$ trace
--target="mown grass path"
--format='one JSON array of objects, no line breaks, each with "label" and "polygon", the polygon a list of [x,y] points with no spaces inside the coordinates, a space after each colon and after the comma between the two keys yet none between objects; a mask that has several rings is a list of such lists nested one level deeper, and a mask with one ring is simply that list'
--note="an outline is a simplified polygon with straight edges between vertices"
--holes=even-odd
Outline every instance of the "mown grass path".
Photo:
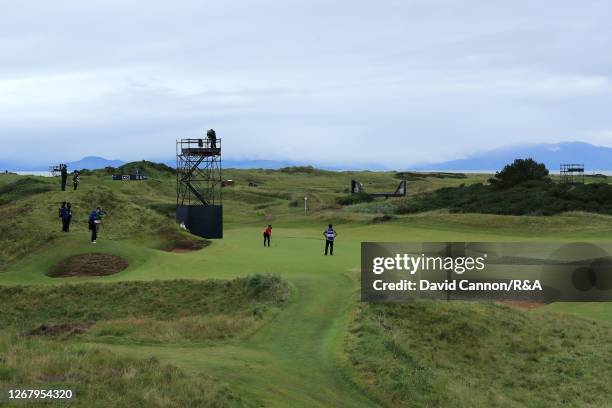
[{"label": "mown grass path", "polygon": [[242,395],[252,397],[253,401],[263,402],[264,406],[340,406],[347,407],[376,406],[348,378],[342,363],[341,344],[350,308],[346,300],[351,296],[352,284],[349,278],[337,275],[326,281],[330,285],[323,291],[318,290],[320,282],[312,280],[294,281],[295,293],[290,305],[272,322],[249,338],[233,341],[224,345],[208,347],[185,347],[111,346],[123,352],[139,354],[143,356],[155,356],[163,361],[171,362],[194,373],[205,372],[237,388]]},{"label": "mown grass path", "polygon": [[191,257],[215,258],[214,264],[223,258],[228,261],[208,270],[222,276],[258,272],[278,274],[290,282],[293,292],[289,303],[274,320],[247,338],[234,340],[227,344],[199,349],[164,347],[139,349],[140,353],[151,354],[196,371],[202,370],[238,388],[243,395],[249,395],[269,406],[335,406],[354,407],[375,405],[350,380],[342,364],[342,341],[356,294],[357,243],[349,241],[339,245],[335,257],[323,257],[321,241],[311,234],[298,231],[286,231],[276,236],[271,248],[260,247],[258,230],[229,231],[225,240],[216,242],[206,251],[184,255]]},{"label": "mown grass path", "polygon": [[[193,375],[206,374],[228,384],[257,406],[332,406],[355,407],[377,405],[351,382],[348,365],[343,363],[342,345],[351,313],[357,301],[359,254],[359,239],[347,237],[338,241],[335,256],[323,256],[323,226],[320,231],[310,228],[276,229],[271,248],[263,248],[260,228],[244,228],[228,229],[225,238],[200,251],[179,254],[150,249],[135,243],[105,240],[102,235],[97,246],[88,244],[86,235],[77,233],[62,238],[55,244],[0,275],[0,282],[10,284],[44,284],[75,283],[92,280],[101,281],[175,279],[182,278],[194,279],[227,278],[265,273],[279,275],[290,283],[292,293],[287,304],[273,320],[254,333],[214,345],[184,345],[168,344],[161,346],[123,343],[102,345],[127,355],[157,358],[185,369]],[[95,278],[50,278],[44,275],[46,269],[63,257],[90,251],[120,254],[130,261],[130,267],[119,274]]]}]

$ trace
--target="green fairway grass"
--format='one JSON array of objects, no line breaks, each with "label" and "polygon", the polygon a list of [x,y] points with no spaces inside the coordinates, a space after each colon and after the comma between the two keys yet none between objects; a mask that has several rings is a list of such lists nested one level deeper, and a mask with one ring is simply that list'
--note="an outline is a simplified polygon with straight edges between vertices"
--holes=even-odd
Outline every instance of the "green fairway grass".
[{"label": "green fairway grass", "polygon": [[[504,395],[494,400],[498,406],[556,406],[554,401],[542,398],[527,399],[524,382],[506,380],[526,369],[551,373],[565,360],[582,368],[554,376],[533,392],[556,393],[561,380],[572,383],[572,391],[583,382],[593,396],[564,394],[569,406],[604,406],[612,392],[611,383],[592,378],[603,367],[592,360],[610,358],[610,306],[606,304],[556,304],[528,311],[493,305],[446,304],[437,309],[424,308],[413,325],[396,332],[380,332],[373,328],[370,306],[359,307],[360,242],[365,241],[604,241],[612,239],[612,217],[585,213],[567,213],[549,217],[503,216],[487,214],[450,214],[444,211],[405,215],[381,222],[374,219],[385,213],[375,209],[396,199],[344,207],[337,205],[336,198],[347,194],[352,177],[361,181],[369,191],[393,191],[399,182],[394,173],[301,171],[227,170],[223,175],[237,184],[224,189],[225,238],[196,251],[177,253],[167,251],[180,241],[198,240],[180,231],[173,221],[174,174],[156,168],[151,180],[144,182],[113,181],[103,172],[84,174],[78,191],[57,192],[58,179],[43,179],[55,190],[14,192],[10,202],[0,205],[0,282],[4,293],[20,290],[47,290],[58,295],[52,302],[35,302],[14,310],[12,315],[37,324],[87,320],[79,311],[88,304],[70,296],[73,285],[111,285],[141,283],[150,285],[146,293],[167,293],[158,306],[171,304],[213,315],[214,309],[197,309],[201,304],[193,292],[183,298],[163,291],[179,280],[207,281],[214,279],[226,281],[258,275],[279,276],[290,288],[282,307],[264,313],[261,322],[242,331],[244,320],[235,328],[208,320],[163,319],[156,307],[131,309],[130,303],[107,294],[118,306],[105,311],[106,323],[96,323],[74,337],[51,339],[26,339],[32,350],[19,360],[35,374],[15,369],[0,371],[0,384],[23,381],[46,382],[32,366],[48,346],[54,359],[66,353],[64,367],[80,352],[88,356],[82,364],[100,365],[102,387],[73,406],[88,406],[95,401],[110,401],[110,366],[125,364],[136,375],[121,377],[121,387],[134,386],[132,395],[115,406],[129,406],[130,401],[147,406],[177,406],[167,392],[189,388],[184,404],[192,404],[204,394],[212,396],[206,403],[215,406],[252,405],[256,406],[355,407],[386,405],[418,406],[415,401],[437,406],[477,406],[495,393]],[[455,355],[443,338],[433,338],[427,346],[421,333],[410,333],[442,311],[450,315],[473,316],[473,321],[464,323],[472,338],[485,344],[490,357],[496,343],[507,336],[517,336],[516,348],[537,347],[557,334],[548,326],[563,325],[575,344],[579,334],[590,338],[582,348],[568,343],[563,347],[555,340],[547,355],[526,352],[504,345],[507,376],[495,377],[496,362],[483,356],[476,367],[460,356],[473,346],[460,342]],[[50,278],[45,273],[65,257],[91,252],[116,254],[128,261],[128,267],[117,274],[99,277]],[[408,183],[410,194],[487,180],[488,175],[469,175],[464,178],[423,177]],[[144,375],[147,360],[176,371],[154,399],[137,399],[134,395],[156,386],[160,378]],[[107,210],[96,246],[89,243],[86,219],[89,211],[98,204]],[[476,382],[478,366],[486,377],[474,388],[446,381],[449,370],[472,372]],[[60,201],[72,201],[75,215],[70,234],[61,234],[57,212]],[[193,328],[209,324],[238,334],[219,340],[218,334],[194,342]],[[398,342],[407,339],[420,345],[408,360],[383,346],[391,338]],[[338,232],[334,257],[324,256],[323,232],[330,221]],[[3,336],[3,349],[20,350],[22,328]],[[70,312],[56,316],[44,307],[64,299]],[[264,249],[261,231],[269,223],[273,224],[272,246]],[[431,363],[429,346],[443,349],[444,362]],[[428,373],[419,386],[409,375],[423,365]],[[92,379],[77,376],[59,381],[90,386]],[[0,175],[0,187],[25,178]],[[481,337],[474,330],[489,324],[490,337]],[[91,353],[109,353],[103,365]],[[303,197],[308,195],[310,210],[304,214]],[[236,314],[222,317],[243,316],[245,309],[236,306]],[[396,376],[383,370],[401,366]],[[436,330],[443,333],[445,325],[437,322]],[[370,330],[358,341],[355,336],[364,330]]]},{"label": "green fairway grass", "polygon": [[581,303],[562,302],[548,305],[547,310],[561,312],[592,319],[603,320],[612,322],[612,307],[606,302],[585,302]]}]

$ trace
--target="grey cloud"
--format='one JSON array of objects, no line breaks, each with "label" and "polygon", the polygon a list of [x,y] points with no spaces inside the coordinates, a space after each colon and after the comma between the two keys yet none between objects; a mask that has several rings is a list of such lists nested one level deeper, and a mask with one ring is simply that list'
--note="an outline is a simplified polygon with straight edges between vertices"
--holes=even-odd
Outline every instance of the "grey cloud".
[{"label": "grey cloud", "polygon": [[539,2],[464,1],[302,2],[233,0],[225,2],[122,2],[116,1],[0,2],[0,157],[18,153],[20,140],[35,141],[33,155],[52,161],[92,154],[124,159],[172,156],[174,138],[198,135],[207,127],[214,127],[224,139],[227,156],[348,163],[353,162],[381,162],[398,168],[425,161],[437,161],[464,156],[470,152],[512,143],[578,140],[611,145],[612,119],[606,109],[612,96],[610,77],[612,69],[612,29],[607,20],[612,8],[606,1],[562,2],[548,0]]}]

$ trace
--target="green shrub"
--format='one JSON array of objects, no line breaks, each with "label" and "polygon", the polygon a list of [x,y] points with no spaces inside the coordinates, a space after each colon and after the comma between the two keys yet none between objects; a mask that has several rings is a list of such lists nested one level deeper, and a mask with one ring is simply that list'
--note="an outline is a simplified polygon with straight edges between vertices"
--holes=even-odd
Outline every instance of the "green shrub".
[{"label": "green shrub", "polygon": [[131,162],[123,165],[117,168],[116,172],[120,174],[135,174],[137,170],[142,174],[156,177],[173,175],[177,172],[173,168],[162,163],[157,163],[143,160],[138,162]]},{"label": "green shrub", "polygon": [[341,205],[352,205],[360,203],[369,202],[373,201],[374,197],[366,193],[358,193],[335,198],[336,202]]},{"label": "green shrub", "polygon": [[499,188],[508,188],[530,181],[542,181],[546,180],[550,181],[549,176],[548,178],[549,173],[544,164],[539,163],[530,158],[526,159],[517,159],[511,164],[506,165],[500,172],[496,172],[495,176],[489,180],[492,186]]},{"label": "green shrub", "polygon": [[317,169],[311,166],[291,166],[289,167],[285,167],[278,170],[282,173],[291,174],[312,174],[310,175],[323,174],[327,173],[329,172],[323,170]]},{"label": "green shrub", "polygon": [[487,213],[505,215],[552,215],[570,211],[582,211],[606,214],[612,214],[612,186],[604,183],[596,183],[580,185],[556,184],[548,179],[526,181],[514,186],[501,189],[494,186],[479,184],[464,186],[443,188],[435,191],[410,198],[399,205],[395,212],[399,214],[415,213],[442,209],[446,209],[454,213]]}]

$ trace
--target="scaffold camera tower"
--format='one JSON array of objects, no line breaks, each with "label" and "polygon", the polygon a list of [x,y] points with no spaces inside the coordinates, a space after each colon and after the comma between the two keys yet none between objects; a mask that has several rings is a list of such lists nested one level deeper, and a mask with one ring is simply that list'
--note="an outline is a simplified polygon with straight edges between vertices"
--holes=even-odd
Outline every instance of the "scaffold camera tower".
[{"label": "scaffold camera tower", "polygon": [[217,139],[214,130],[210,129],[206,138],[188,139],[181,139],[176,141],[177,175],[177,211],[176,215],[177,221],[194,234],[207,238],[222,238],[222,178],[221,139]]},{"label": "scaffold camera tower", "polygon": [[561,183],[566,184],[584,184],[584,170],[585,172],[584,164],[560,164],[560,177]]}]

